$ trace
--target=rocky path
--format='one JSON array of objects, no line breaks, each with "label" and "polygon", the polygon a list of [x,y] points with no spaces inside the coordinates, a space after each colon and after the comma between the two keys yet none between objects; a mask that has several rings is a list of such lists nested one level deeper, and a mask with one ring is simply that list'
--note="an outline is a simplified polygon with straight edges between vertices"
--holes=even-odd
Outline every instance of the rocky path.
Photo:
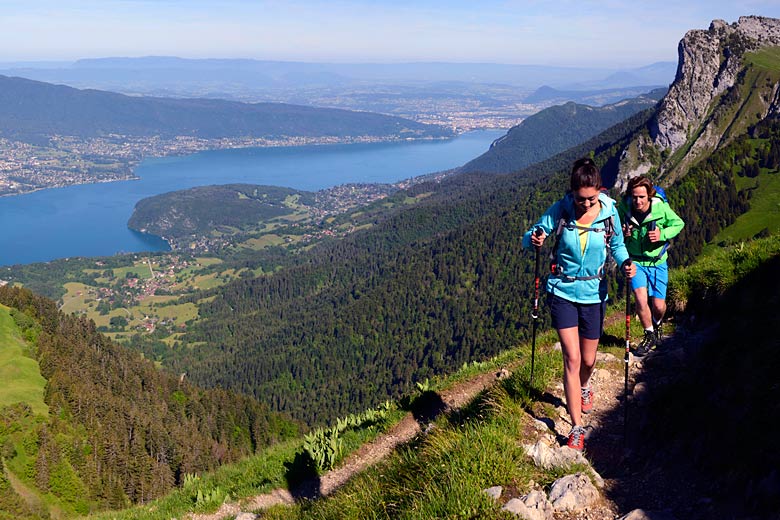
[{"label": "rocky path", "polygon": [[676,460],[658,452],[651,453],[642,446],[643,430],[648,427],[647,408],[655,392],[661,391],[664,387],[687,362],[686,352],[704,339],[681,331],[667,337],[658,350],[641,359],[630,356],[627,400],[625,397],[625,364],[622,358],[599,352],[592,382],[596,397],[593,412],[583,416],[586,433],[584,458],[564,446],[571,424],[565,407],[562,383],[556,381],[545,397],[546,402],[555,406],[554,418],[543,416],[543,403],[537,403],[534,412],[537,435],[535,444],[527,444],[525,448],[537,465],[547,467],[566,467],[574,463],[588,463],[593,471],[593,475],[569,475],[553,484],[552,489],[544,490],[538,486],[528,495],[518,497],[502,496],[494,490],[493,495],[510,511],[533,520],[659,520],[720,518],[698,472],[685,460]]}]

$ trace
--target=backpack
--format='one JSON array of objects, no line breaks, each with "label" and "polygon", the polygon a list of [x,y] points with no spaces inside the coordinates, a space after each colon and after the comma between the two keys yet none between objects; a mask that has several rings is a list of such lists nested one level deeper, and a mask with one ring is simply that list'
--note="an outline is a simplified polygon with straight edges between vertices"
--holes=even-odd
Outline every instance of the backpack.
[{"label": "backpack", "polygon": [[[609,269],[608,264],[613,261],[610,251],[610,241],[616,230],[615,219],[615,214],[611,215],[609,219],[605,221],[604,227],[594,227],[580,226],[575,223],[568,223],[571,217],[566,210],[562,202],[559,206],[561,210],[555,232],[556,236],[554,245],[550,253],[550,270],[552,275],[560,277],[568,281],[598,279],[603,280],[605,271]],[[600,267],[597,275],[582,277],[572,277],[564,275],[561,266],[557,264],[557,252],[559,247],[560,239],[564,229],[594,232],[604,232],[604,239],[608,252],[606,262]]]}]

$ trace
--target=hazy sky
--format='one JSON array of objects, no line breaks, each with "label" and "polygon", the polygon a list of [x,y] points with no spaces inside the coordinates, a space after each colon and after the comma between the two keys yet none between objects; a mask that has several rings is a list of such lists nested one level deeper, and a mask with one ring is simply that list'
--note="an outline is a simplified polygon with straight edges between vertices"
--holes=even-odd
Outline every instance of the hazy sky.
[{"label": "hazy sky", "polygon": [[432,61],[605,66],[637,66],[659,61],[677,61],[677,44],[688,29],[706,29],[716,17],[731,23],[744,14],[780,17],[780,0],[592,0],[376,0],[372,1],[340,0],[323,1],[309,0],[81,0],[0,0],[0,61],[47,60],[70,60],[88,57],[166,55],[196,58],[212,57],[331,62],[389,62]]}]

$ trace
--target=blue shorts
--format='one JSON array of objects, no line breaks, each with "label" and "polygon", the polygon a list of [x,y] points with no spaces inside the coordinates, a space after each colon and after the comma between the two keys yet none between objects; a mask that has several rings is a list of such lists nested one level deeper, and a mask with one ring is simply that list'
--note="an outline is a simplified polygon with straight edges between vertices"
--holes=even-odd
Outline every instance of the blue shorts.
[{"label": "blue shorts", "polygon": [[631,280],[633,290],[644,287],[647,287],[648,296],[665,300],[667,291],[668,279],[668,266],[666,262],[651,266],[644,266],[636,264],[637,269],[636,274]]},{"label": "blue shorts", "polygon": [[548,302],[550,306],[552,326],[556,329],[562,329],[574,327],[578,327],[579,331],[579,336],[586,339],[599,339],[603,331],[603,325],[606,308],[606,302],[590,304],[575,303],[554,295],[548,294]]}]

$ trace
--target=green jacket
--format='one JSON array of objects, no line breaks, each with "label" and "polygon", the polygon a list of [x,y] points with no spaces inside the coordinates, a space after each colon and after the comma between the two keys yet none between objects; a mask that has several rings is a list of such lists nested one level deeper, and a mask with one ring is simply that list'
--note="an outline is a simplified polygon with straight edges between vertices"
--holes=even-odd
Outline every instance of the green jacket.
[{"label": "green jacket", "polygon": [[[631,214],[632,208],[629,197],[624,197],[618,206],[618,210],[624,231],[625,244],[631,259],[641,265],[649,266],[664,263],[667,258],[667,250],[670,240],[679,234],[684,226],[684,222],[661,197],[656,195],[651,200],[651,210],[641,223]],[[661,233],[659,242],[651,242],[647,236],[649,230],[648,225],[654,221]]]}]

